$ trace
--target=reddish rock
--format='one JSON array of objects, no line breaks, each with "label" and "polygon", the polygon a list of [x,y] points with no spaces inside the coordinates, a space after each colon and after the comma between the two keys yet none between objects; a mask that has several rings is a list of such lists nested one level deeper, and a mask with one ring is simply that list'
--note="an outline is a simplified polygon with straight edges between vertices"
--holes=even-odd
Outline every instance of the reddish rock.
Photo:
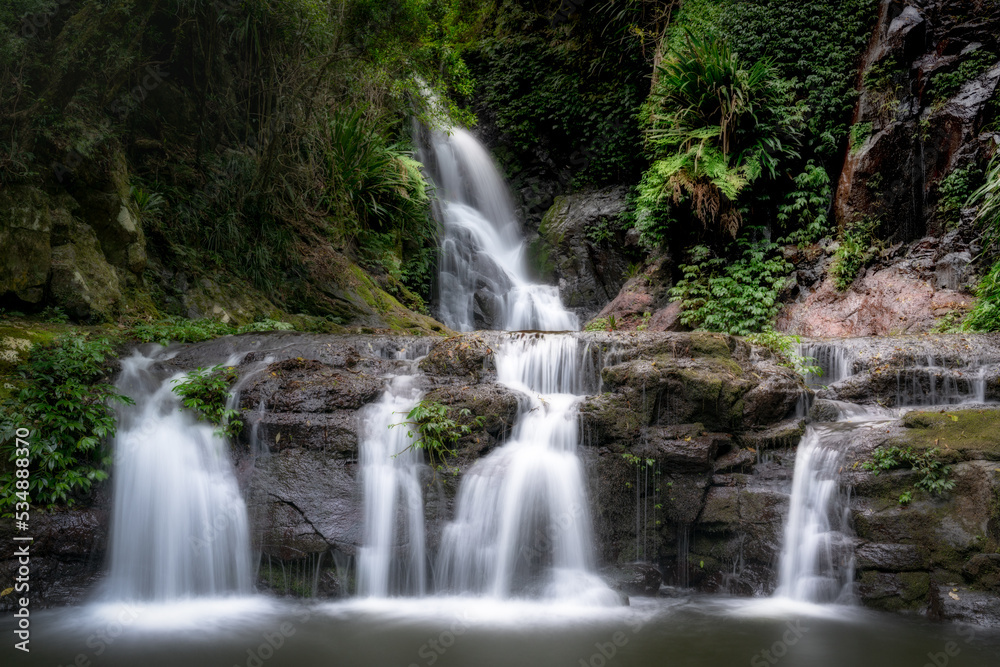
[{"label": "reddish rock", "polygon": [[870,271],[845,292],[837,292],[831,279],[827,278],[815,291],[808,294],[803,300],[787,305],[780,314],[777,323],[778,330],[801,335],[832,337],[884,335],[925,332],[934,326],[936,319],[950,312],[961,312],[970,309],[975,299],[969,295],[946,289],[935,290],[931,283],[909,273],[904,267],[898,265],[875,271]]}]

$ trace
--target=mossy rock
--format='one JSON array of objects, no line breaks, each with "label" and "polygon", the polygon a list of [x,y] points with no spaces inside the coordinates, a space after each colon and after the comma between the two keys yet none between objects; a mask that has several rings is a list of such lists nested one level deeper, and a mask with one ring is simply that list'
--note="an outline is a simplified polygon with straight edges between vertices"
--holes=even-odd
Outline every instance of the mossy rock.
[{"label": "mossy rock", "polygon": [[990,409],[964,409],[966,410],[916,411],[904,415],[902,422],[905,429],[888,444],[899,446],[911,446],[916,449],[938,448],[940,458],[952,462],[980,459],[1000,462],[1000,410]]}]

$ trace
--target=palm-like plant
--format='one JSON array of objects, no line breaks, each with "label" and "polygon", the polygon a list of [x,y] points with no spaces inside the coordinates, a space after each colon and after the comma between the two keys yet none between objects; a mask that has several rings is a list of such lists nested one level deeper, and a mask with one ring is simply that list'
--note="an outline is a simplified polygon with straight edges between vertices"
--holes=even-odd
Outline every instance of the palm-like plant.
[{"label": "palm-like plant", "polygon": [[355,234],[361,230],[384,231],[395,228],[403,228],[414,221],[427,219],[428,196],[425,181],[420,171],[420,164],[406,153],[386,145],[374,124],[369,123],[361,111],[338,114],[329,125],[327,156],[327,205],[353,224],[347,227]]},{"label": "palm-like plant", "polygon": [[770,61],[762,60],[746,67],[724,41],[713,37],[701,37],[687,32],[682,48],[671,53],[659,67],[658,88],[652,96],[647,119],[647,140],[655,160],[640,186],[640,205],[655,206],[668,196],[677,204],[688,197],[695,216],[706,225],[717,223],[734,238],[742,222],[735,203],[741,191],[765,172],[774,177],[780,157],[795,155],[792,141],[798,138],[794,127],[802,118],[791,104],[789,83],[780,81]]}]

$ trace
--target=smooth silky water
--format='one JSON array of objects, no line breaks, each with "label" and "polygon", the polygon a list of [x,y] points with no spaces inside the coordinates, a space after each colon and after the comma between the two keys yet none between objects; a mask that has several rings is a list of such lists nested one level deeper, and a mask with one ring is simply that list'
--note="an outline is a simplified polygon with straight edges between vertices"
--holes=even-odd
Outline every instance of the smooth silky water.
[{"label": "smooth silky water", "polygon": [[[436,559],[424,545],[422,459],[401,428],[389,429],[421,398],[417,370],[386,379],[384,396],[361,412],[360,475],[364,497],[364,543],[357,556],[356,598],[332,603],[289,602],[250,593],[252,572],[246,512],[223,441],[180,410],[169,378],[155,377],[150,369],[165,356],[138,354],[124,361],[119,386],[138,403],[122,411],[116,457],[115,498],[108,578],[86,606],[32,612],[31,654],[15,653],[9,640],[0,651],[4,665],[239,666],[490,667],[727,666],[852,667],[1000,666],[1000,633],[986,629],[873,613],[852,604],[853,557],[846,497],[837,473],[853,430],[896,415],[843,403],[840,423],[811,426],[799,445],[775,596],[761,600],[674,593],[669,598],[633,598],[627,606],[597,575],[584,467],[579,458],[579,398],[599,391],[599,370],[585,344],[571,334],[514,334],[495,352],[498,380],[524,396],[511,438],[466,471]],[[561,305],[556,287],[532,284],[525,267],[521,237],[509,195],[487,152],[469,133],[457,130],[428,137],[422,157],[443,196],[440,317],[454,329],[577,330],[577,318]],[[981,387],[962,369],[936,385],[900,378],[900,396],[916,402],[974,400]],[[828,370],[826,383],[850,376],[852,358],[835,344],[814,349]],[[4,617],[0,629],[10,638],[14,619]]]}]

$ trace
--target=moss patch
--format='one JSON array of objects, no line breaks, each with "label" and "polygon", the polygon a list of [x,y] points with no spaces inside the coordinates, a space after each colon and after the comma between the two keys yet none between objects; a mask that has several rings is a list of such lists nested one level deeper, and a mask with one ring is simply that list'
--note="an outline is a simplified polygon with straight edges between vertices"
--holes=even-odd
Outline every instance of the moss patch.
[{"label": "moss patch", "polygon": [[1000,410],[982,409],[966,409],[929,412],[910,412],[903,417],[902,422],[905,429],[889,443],[900,446],[911,446],[917,449],[939,448],[939,457],[949,461],[981,459],[1000,461]]}]

